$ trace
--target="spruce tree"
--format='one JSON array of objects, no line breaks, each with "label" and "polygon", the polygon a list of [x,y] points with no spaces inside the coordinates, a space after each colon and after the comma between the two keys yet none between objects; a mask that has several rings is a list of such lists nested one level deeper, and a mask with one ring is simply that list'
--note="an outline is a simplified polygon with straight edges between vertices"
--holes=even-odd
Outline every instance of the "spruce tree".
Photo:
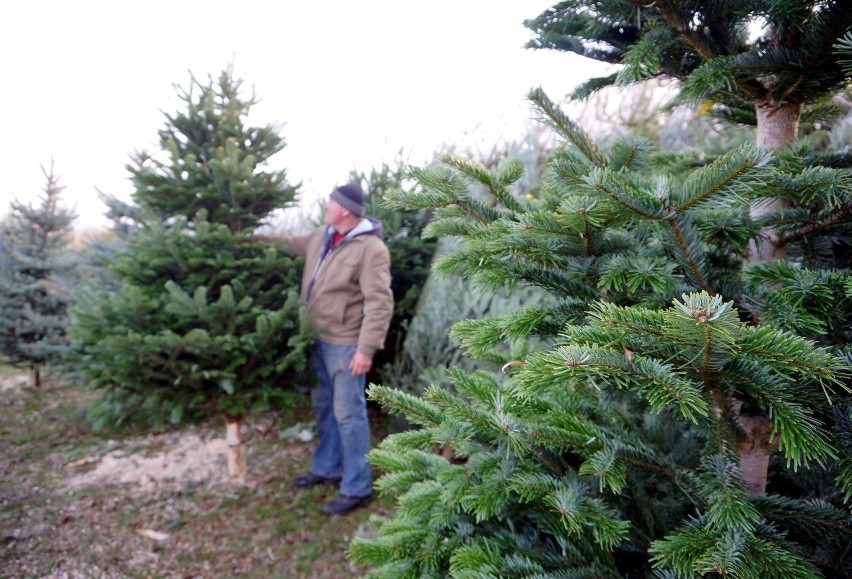
[{"label": "spruce tree", "polygon": [[222,413],[225,417],[230,448],[229,473],[238,479],[245,475],[245,459],[239,436],[241,420],[251,410],[266,409],[286,398],[288,390],[297,386],[308,340],[296,291],[301,270],[299,262],[252,238],[255,229],[264,224],[271,212],[293,201],[296,189],[287,183],[285,171],[267,170],[267,161],[285,146],[276,126],[252,127],[243,124],[256,98],[243,96],[242,83],[228,70],[204,84],[192,76],[188,90],[177,89],[186,109],[166,117],[165,127],[159,132],[161,150],[152,155],[140,153],[129,168],[134,186],[133,205],[116,214],[127,245],[110,265],[120,285],[119,289],[88,287],[73,312],[77,362],[84,380],[104,393],[96,417],[99,426],[138,417],[156,426]]},{"label": "spruce tree", "polygon": [[[546,290],[550,298],[495,318],[457,323],[451,334],[468,354],[502,364],[502,372],[452,370],[455,388],[430,387],[421,398],[372,384],[369,395],[420,428],[389,436],[370,457],[383,474],[376,487],[397,500],[396,513],[381,524],[377,538],[355,540],[351,554],[377,577],[833,577],[851,574],[852,519],[846,506],[852,494],[852,412],[849,338],[852,331],[852,277],[833,248],[852,237],[846,207],[852,198],[852,177],[847,170],[820,165],[821,156],[803,144],[784,154],[745,144],[713,160],[695,152],[658,154],[647,141],[625,136],[604,151],[538,90],[529,95],[541,116],[566,142],[549,160],[538,198],[510,195],[523,166],[509,158],[493,172],[456,156],[415,172],[422,194],[391,193],[385,202],[435,211],[426,235],[461,237],[465,246],[436,263],[436,272],[463,274],[471,284],[491,289],[529,285]],[[789,200],[788,220],[777,227],[789,246],[788,259],[747,267],[749,244],[762,230],[748,209],[754,204],[781,195]],[[501,357],[499,345],[534,339],[544,345],[518,359]],[[450,458],[434,450],[451,447]]]},{"label": "spruce tree", "polygon": [[28,204],[16,200],[11,203],[9,214],[2,227],[2,249],[0,253],[0,351],[15,366],[29,369],[31,386],[39,386],[41,382],[41,370],[44,366],[60,364],[69,347],[66,327],[68,320],[68,309],[72,301],[68,276],[73,266],[68,249],[75,213],[61,204],[62,187],[52,165],[49,171],[41,167],[47,180],[38,203]]}]

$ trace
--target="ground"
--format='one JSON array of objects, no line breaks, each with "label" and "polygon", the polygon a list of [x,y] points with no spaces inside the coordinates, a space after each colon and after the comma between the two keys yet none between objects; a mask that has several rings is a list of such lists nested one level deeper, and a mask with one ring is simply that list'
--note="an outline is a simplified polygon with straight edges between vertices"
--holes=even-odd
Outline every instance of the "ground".
[{"label": "ground", "polygon": [[[243,430],[248,452],[249,484],[234,484],[228,480],[224,453],[224,425],[217,420],[168,433],[94,433],[85,417],[85,408],[93,399],[93,393],[61,382],[48,382],[38,389],[26,387],[22,379],[0,382],[0,535],[0,575],[7,577],[88,578],[159,577],[191,578],[248,577],[354,577],[366,572],[350,564],[346,554],[352,537],[374,532],[370,517],[388,515],[391,504],[377,497],[369,507],[344,517],[325,517],[320,511],[322,504],[335,496],[336,488],[326,486],[305,490],[292,489],[291,480],[308,469],[315,442],[306,436],[310,431],[310,411],[305,405],[283,415],[266,414],[249,420]],[[373,413],[374,430],[381,416]]]}]

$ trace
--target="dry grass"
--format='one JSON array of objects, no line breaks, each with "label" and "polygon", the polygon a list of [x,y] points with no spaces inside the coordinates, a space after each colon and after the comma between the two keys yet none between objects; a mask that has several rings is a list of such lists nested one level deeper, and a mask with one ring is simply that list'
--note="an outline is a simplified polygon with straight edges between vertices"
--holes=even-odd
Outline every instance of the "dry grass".
[{"label": "dry grass", "polygon": [[[369,507],[344,517],[329,518],[320,513],[321,504],[335,496],[336,488],[324,487],[298,491],[289,486],[292,478],[308,469],[313,446],[290,435],[298,420],[311,420],[308,407],[298,408],[285,417],[266,415],[247,425],[250,485],[231,485],[224,476],[225,458],[202,449],[224,435],[224,428],[217,422],[166,434],[152,435],[128,433],[107,435],[91,432],[83,411],[93,393],[59,383],[48,383],[40,389],[0,388],[0,543],[0,575],[11,577],[183,577],[354,577],[365,572],[350,565],[346,552],[353,536],[372,532],[369,516],[388,514],[389,505],[377,498]],[[381,418],[373,417],[375,430],[381,430]],[[206,472],[212,460],[222,468]],[[168,450],[183,448],[177,459]],[[190,476],[205,471],[209,477]]]}]

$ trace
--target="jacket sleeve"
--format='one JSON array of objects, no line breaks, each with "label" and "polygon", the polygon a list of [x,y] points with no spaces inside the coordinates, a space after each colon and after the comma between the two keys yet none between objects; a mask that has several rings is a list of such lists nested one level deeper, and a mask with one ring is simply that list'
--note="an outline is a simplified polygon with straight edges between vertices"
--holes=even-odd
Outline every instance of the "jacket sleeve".
[{"label": "jacket sleeve", "polygon": [[303,235],[285,238],[283,241],[283,247],[286,252],[297,257],[305,257],[307,250],[309,240],[313,234],[306,234],[308,235]]},{"label": "jacket sleeve", "polygon": [[379,240],[378,247],[374,250],[365,253],[363,266],[359,278],[359,283],[364,299],[364,314],[358,340],[357,351],[372,358],[378,350],[383,348],[386,335],[392,318],[394,306],[394,300],[391,288],[390,257],[387,247]]}]

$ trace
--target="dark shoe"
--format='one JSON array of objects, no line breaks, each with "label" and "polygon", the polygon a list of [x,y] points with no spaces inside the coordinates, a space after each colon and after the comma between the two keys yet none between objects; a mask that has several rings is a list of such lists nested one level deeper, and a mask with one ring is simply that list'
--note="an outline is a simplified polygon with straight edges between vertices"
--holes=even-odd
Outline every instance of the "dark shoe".
[{"label": "dark shoe", "polygon": [[359,508],[367,506],[371,500],[371,495],[361,497],[345,495],[341,494],[336,498],[323,506],[322,512],[327,515],[345,515]]},{"label": "dark shoe", "polygon": [[295,478],[292,485],[297,488],[307,488],[322,484],[332,485],[337,484],[341,481],[341,477],[324,477],[310,472],[309,474]]}]

